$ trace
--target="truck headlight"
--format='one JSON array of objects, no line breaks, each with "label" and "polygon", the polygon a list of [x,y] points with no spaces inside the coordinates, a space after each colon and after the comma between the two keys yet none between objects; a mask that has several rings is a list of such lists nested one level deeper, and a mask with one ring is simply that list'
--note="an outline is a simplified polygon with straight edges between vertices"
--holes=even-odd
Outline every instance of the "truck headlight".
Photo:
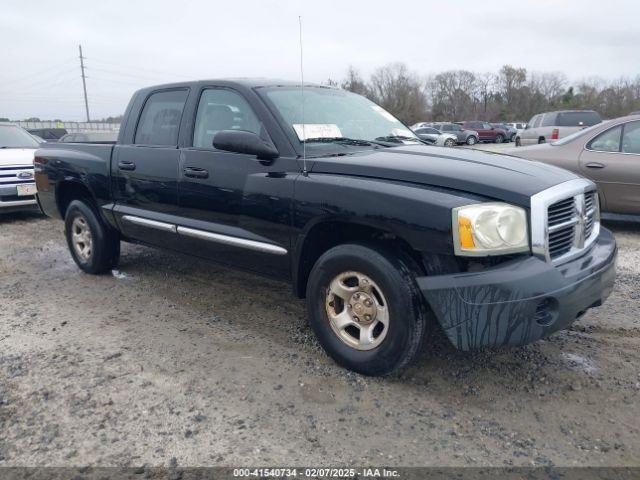
[{"label": "truck headlight", "polygon": [[504,203],[484,203],[453,208],[452,212],[454,245],[455,255],[470,256],[480,256],[497,255],[529,251],[529,246],[527,220],[525,209]]}]

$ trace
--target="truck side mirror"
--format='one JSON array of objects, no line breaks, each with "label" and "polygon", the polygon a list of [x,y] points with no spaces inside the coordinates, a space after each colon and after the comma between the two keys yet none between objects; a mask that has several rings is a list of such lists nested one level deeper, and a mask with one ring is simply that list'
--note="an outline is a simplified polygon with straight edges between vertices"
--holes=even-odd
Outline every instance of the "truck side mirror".
[{"label": "truck side mirror", "polygon": [[280,155],[274,145],[268,140],[263,139],[255,133],[242,130],[222,130],[215,134],[213,141],[213,147],[220,150],[251,155],[255,155],[258,160],[272,161]]}]

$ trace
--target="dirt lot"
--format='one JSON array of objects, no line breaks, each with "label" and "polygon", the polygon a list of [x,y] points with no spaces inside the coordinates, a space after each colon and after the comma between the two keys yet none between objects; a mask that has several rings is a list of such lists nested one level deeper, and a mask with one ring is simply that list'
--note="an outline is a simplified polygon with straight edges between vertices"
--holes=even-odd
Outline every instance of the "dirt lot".
[{"label": "dirt lot", "polygon": [[617,287],[606,306],[588,313],[573,329],[523,348],[471,354],[457,353],[438,332],[416,365],[402,375],[383,379],[365,378],[340,369],[321,352],[306,323],[303,303],[292,297],[289,286],[170,253],[134,246],[124,246],[120,270],[99,278],[80,273],[67,252],[60,222],[36,216],[13,215],[0,219],[0,465],[181,465],[390,465],[637,465],[640,457],[640,293],[640,226],[612,225],[620,246]]}]

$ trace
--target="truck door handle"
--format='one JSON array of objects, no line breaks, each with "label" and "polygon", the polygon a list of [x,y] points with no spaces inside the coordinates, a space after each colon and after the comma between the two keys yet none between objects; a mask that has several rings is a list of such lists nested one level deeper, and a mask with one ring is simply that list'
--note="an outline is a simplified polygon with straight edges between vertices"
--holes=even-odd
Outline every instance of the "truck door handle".
[{"label": "truck door handle", "polygon": [[591,162],[584,165],[588,168],[596,169],[600,169],[605,168],[605,165],[601,163],[595,162]]},{"label": "truck door handle", "polygon": [[209,177],[209,174],[207,170],[201,168],[191,167],[187,167],[183,170],[185,177],[196,178],[205,179]]},{"label": "truck door handle", "polygon": [[136,167],[135,163],[131,161],[119,161],[118,164],[118,168],[121,170],[133,171]]}]

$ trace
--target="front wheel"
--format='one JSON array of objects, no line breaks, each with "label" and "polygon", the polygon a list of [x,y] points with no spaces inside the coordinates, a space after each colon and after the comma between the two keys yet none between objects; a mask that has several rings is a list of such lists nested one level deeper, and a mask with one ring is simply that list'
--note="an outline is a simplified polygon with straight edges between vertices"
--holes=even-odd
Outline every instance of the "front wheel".
[{"label": "front wheel", "polygon": [[83,200],[75,200],[70,203],[65,215],[65,233],[69,249],[76,264],[86,273],[97,274],[107,272],[117,264],[120,252],[120,241],[118,235],[109,228],[98,216],[92,207]]},{"label": "front wheel", "polygon": [[332,248],[321,256],[312,269],[307,286],[307,305],[311,327],[325,351],[341,366],[362,374],[375,376],[388,374],[409,364],[415,357],[424,339],[428,321],[428,312],[414,279],[410,262],[399,253],[380,248],[353,244],[346,244]]},{"label": "front wheel", "polygon": [[477,139],[475,136],[472,135],[468,137],[466,141],[467,145],[469,145],[471,146],[476,144],[478,140]]},{"label": "front wheel", "polygon": [[447,147],[453,147],[455,146],[457,142],[455,140],[451,139],[447,139],[446,141],[445,139],[444,146]]},{"label": "front wheel", "polygon": [[500,134],[495,137],[495,143],[499,144],[504,142],[504,137]]}]

